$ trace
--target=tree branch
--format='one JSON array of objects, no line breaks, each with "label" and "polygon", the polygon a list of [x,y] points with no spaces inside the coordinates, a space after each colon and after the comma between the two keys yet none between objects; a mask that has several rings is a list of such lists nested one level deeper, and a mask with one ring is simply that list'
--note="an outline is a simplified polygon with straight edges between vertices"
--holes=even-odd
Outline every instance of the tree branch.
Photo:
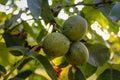
[{"label": "tree branch", "polygon": [[23,57],[20,62],[17,63],[10,71],[4,78],[4,80],[8,80],[8,78],[17,67],[28,57],[24,56]]},{"label": "tree branch", "polygon": [[62,8],[70,7],[74,7],[79,5],[90,6],[96,8],[102,7],[106,5],[110,5],[113,4],[114,1],[112,0],[108,0],[110,1],[103,0],[102,2],[96,3],[91,3],[93,4],[89,3],[91,4],[85,3],[84,2],[84,1],[76,3],[78,4],[65,5],[61,4],[57,4],[57,6],[51,9],[52,13],[53,13],[54,17],[58,17],[57,16],[59,12]]},{"label": "tree branch", "polygon": [[65,5],[62,7],[74,7],[78,5],[90,6],[95,7],[96,7],[107,4],[112,4],[114,2],[111,0],[107,1],[105,1],[97,3],[91,4],[87,4],[83,2],[85,1],[81,2],[80,2],[76,4],[69,5]]}]

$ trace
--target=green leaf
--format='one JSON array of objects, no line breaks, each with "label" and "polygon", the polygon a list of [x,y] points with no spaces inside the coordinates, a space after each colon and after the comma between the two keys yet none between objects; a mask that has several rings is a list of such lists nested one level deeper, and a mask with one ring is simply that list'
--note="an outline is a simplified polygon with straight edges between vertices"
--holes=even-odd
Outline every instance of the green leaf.
[{"label": "green leaf", "polygon": [[109,30],[112,31],[117,34],[119,30],[119,29],[118,25],[120,24],[116,23],[120,18],[120,17],[119,15],[120,11],[118,11],[120,3],[118,3],[114,5],[110,5],[106,6],[106,5],[103,7],[99,8],[99,9],[108,20],[109,22],[108,26],[109,25],[110,26]]},{"label": "green leaf", "polygon": [[88,63],[84,65],[79,67],[81,71],[82,71],[86,78],[87,77],[88,77],[95,73],[95,72],[97,69],[97,67],[91,65],[91,64]]},{"label": "green leaf", "polygon": [[34,18],[38,19],[39,15],[40,17],[41,11],[41,6],[42,0],[27,0],[27,3],[29,8],[31,12],[34,17]]},{"label": "green leaf", "polygon": [[0,65],[0,74],[6,74],[6,70],[4,66]]},{"label": "green leaf", "polygon": [[13,15],[9,20],[8,18],[5,22],[5,25],[4,25],[7,30],[10,26],[11,28],[11,26],[15,21],[16,23],[16,20],[20,18],[21,14],[21,11],[19,14],[15,15]]},{"label": "green leaf", "polygon": [[33,55],[31,54],[30,54],[28,50],[25,48],[21,46],[13,46],[10,48],[13,48],[13,52],[15,49],[15,51],[19,51],[25,55]]},{"label": "green leaf", "polygon": [[67,59],[63,56],[59,57],[58,57],[52,60],[52,62],[56,65],[61,68],[68,66],[70,64],[65,60]]},{"label": "green leaf", "polygon": [[113,32],[117,34],[119,30],[119,29],[118,25],[114,22],[113,23],[110,17],[111,10],[113,6],[112,4],[111,6],[109,6],[101,7],[100,9],[96,9],[91,7],[87,7],[85,6],[82,11],[83,11],[85,17],[89,24],[90,25],[94,23],[96,21],[101,25],[102,29],[105,28],[106,30],[107,26],[109,26],[109,30],[107,30]]},{"label": "green leaf", "polygon": [[38,24],[38,28],[42,29],[46,29],[45,28],[42,24],[41,21],[36,19],[35,22]]},{"label": "green leaf", "polygon": [[47,25],[49,23],[54,23],[55,22],[54,17],[49,6],[48,1],[49,0],[43,0],[41,6],[41,16]]},{"label": "green leaf", "polygon": [[93,3],[94,0],[84,0],[85,3]]},{"label": "green leaf", "polygon": [[[57,80],[57,76],[56,73],[53,68],[51,64],[50,63],[47,58],[39,54],[40,55],[34,55],[35,58],[43,65],[46,70],[46,71],[48,74],[52,79],[53,80]],[[35,54],[34,52],[33,54]]]},{"label": "green leaf", "polygon": [[39,33],[38,37],[37,38],[37,42],[39,43],[47,33],[47,30],[46,29],[42,29]]},{"label": "green leaf", "polygon": [[99,9],[96,9],[92,7],[86,7],[86,5],[83,9],[83,14],[84,12],[85,18],[86,18],[90,25],[94,23],[96,21],[103,27],[101,28],[106,28],[107,24],[108,26],[108,21],[107,20],[101,13]]},{"label": "green leaf", "polygon": [[39,33],[36,39],[37,43],[41,42],[41,41],[43,38],[48,32],[45,28],[40,21],[41,20],[35,20],[38,25],[39,30],[40,28]]},{"label": "green leaf", "polygon": [[120,76],[118,75],[120,75],[120,71],[118,71],[114,69],[107,69],[96,79],[99,80],[120,80]]},{"label": "green leaf", "polygon": [[55,18],[56,23],[61,26],[63,25],[64,21],[64,20],[57,17],[58,18]]},{"label": "green leaf", "polygon": [[120,64],[112,64],[112,66],[111,64],[112,68],[120,71]]},{"label": "green leaf", "polygon": [[16,75],[15,77],[18,78],[26,79],[28,77],[32,74],[32,71],[31,70],[28,70],[21,72]]},{"label": "green leaf", "polygon": [[114,5],[112,9],[111,13],[110,17],[111,16],[113,22],[117,22],[115,21],[120,20],[120,9],[119,11],[120,7],[120,2],[118,2],[118,3]]},{"label": "green leaf", "polygon": [[68,76],[69,80],[86,80],[83,74],[80,70],[79,68],[75,67],[70,67],[68,74]]},{"label": "green leaf", "polygon": [[88,49],[90,54],[89,55],[89,60],[88,61],[91,65],[96,66],[101,66],[109,60],[110,54],[109,48],[108,48],[105,46],[99,43],[95,43],[97,44],[88,44],[86,45]]},{"label": "green leaf", "polygon": [[101,43],[101,44],[105,44],[105,40],[99,35],[95,32],[93,32],[91,33],[95,36],[94,39],[95,40]]},{"label": "green leaf", "polygon": [[13,54],[12,56],[9,52],[9,49],[7,48],[5,43],[0,42],[0,64],[4,66],[6,66],[14,63],[14,59]]},{"label": "green leaf", "polygon": [[28,26],[30,25],[26,22],[24,21],[22,22],[25,30],[28,34],[30,34],[35,40],[37,36],[34,32],[31,26]]},{"label": "green leaf", "polygon": [[0,28],[4,28],[3,24],[2,26],[1,24],[5,22],[3,21],[5,21],[7,16],[5,12],[0,12]]},{"label": "green leaf", "polygon": [[6,4],[8,0],[0,0],[0,4],[6,5],[4,4]]},{"label": "green leaf", "polygon": [[103,73],[106,69],[110,68],[110,65],[107,63],[106,63],[102,66],[97,67],[96,73],[95,71],[96,76],[98,76]]},{"label": "green leaf", "polygon": [[[16,68],[19,70],[21,70],[25,65],[26,64],[32,60],[34,59],[31,57],[30,57],[26,59],[19,65],[20,66]],[[19,61],[18,60],[18,62],[19,62]]]},{"label": "green leaf", "polygon": [[31,75],[29,80],[49,80],[47,78],[42,75],[34,74],[32,75]]},{"label": "green leaf", "polygon": [[108,30],[115,33],[116,34],[117,34],[119,30],[119,26],[110,22],[109,24],[110,28]]}]

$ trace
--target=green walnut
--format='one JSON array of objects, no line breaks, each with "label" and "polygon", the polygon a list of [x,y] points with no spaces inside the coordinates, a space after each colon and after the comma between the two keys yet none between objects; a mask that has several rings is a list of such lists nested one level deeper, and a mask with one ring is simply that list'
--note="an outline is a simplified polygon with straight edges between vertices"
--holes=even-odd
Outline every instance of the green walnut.
[{"label": "green walnut", "polygon": [[62,30],[63,34],[68,37],[71,41],[78,41],[82,39],[82,38],[85,34],[87,30],[88,26],[87,25],[87,21],[82,17],[78,15],[74,15],[76,16],[72,16],[70,17],[64,22]]},{"label": "green walnut", "polygon": [[89,55],[88,49],[87,48],[83,43],[79,42],[75,42],[73,43],[72,43],[68,52],[65,56],[67,61],[72,65],[75,66],[80,66],[84,64],[88,61]]},{"label": "green walnut", "polygon": [[62,34],[60,33],[54,32],[46,36],[44,40],[43,41],[43,50],[48,56],[53,57],[57,57],[65,55],[68,51],[70,46],[70,42],[69,39]]}]

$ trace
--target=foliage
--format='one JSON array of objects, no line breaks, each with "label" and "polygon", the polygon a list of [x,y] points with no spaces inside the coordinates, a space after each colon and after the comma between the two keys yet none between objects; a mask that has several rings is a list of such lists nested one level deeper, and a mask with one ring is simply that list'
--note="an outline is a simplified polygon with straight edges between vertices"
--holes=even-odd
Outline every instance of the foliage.
[{"label": "foliage", "polygon": [[[2,6],[6,9],[2,10],[4,11],[0,10],[0,80],[9,80],[7,79],[14,80],[120,80],[120,68],[119,70],[120,64],[120,14],[120,9],[119,11],[120,5],[120,1],[118,0],[84,0],[81,2],[76,2],[78,3],[75,2],[80,0],[0,0],[0,6]],[[80,42],[84,43],[87,47],[89,51],[90,55],[89,59],[87,63],[81,66],[77,66],[77,67],[70,65],[63,56],[52,59],[44,53],[43,49],[42,48],[42,42],[45,36],[50,33],[55,32],[61,32],[61,30],[62,26],[66,19],[64,16],[61,19],[60,14],[64,14],[63,13],[69,17],[73,15],[79,15],[83,17],[87,20],[88,24],[88,31]],[[28,6],[22,7],[21,6],[25,4],[18,6],[17,2],[18,3],[23,2],[21,1],[26,1]]]}]

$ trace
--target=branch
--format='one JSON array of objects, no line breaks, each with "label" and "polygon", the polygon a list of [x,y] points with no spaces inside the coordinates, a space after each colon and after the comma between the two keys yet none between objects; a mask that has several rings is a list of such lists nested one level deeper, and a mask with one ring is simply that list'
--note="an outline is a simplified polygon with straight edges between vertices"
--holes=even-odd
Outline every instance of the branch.
[{"label": "branch", "polygon": [[28,57],[24,56],[23,57],[20,62],[17,63],[10,71],[4,78],[4,80],[8,80],[8,78],[17,67]]},{"label": "branch", "polygon": [[76,4],[69,5],[65,5],[62,7],[74,7],[78,5],[90,6],[95,7],[96,7],[107,4],[112,4],[114,2],[111,0],[107,1],[105,1],[97,3],[91,4],[87,4],[83,2],[85,1],[81,2],[80,2]]},{"label": "branch", "polygon": [[60,4],[60,3],[56,5],[57,6],[51,9],[51,10],[54,16],[54,17],[58,17],[57,16],[59,12],[62,8],[70,7],[74,7],[78,5],[90,6],[96,8],[103,7],[105,5],[110,5],[115,1],[111,0],[107,1],[103,0],[102,2],[89,4],[88,3],[84,3],[84,1],[80,2],[79,2],[76,4],[66,5]]}]

